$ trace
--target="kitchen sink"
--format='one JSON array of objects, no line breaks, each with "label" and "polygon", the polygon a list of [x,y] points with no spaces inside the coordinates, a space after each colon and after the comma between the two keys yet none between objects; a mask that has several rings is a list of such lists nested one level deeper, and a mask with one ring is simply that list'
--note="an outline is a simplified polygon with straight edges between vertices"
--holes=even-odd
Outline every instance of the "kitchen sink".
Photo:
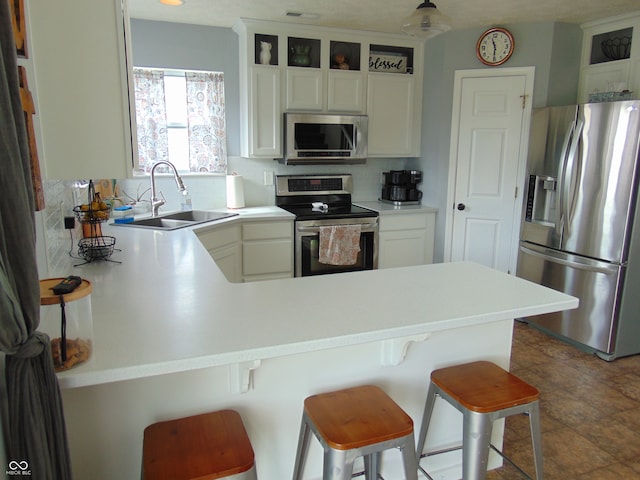
[{"label": "kitchen sink", "polygon": [[112,223],[112,225],[118,226],[135,227],[160,230],[173,230],[195,225],[219,220],[239,215],[237,213],[191,210],[193,211],[184,211],[162,215],[155,217],[149,217],[143,218],[127,223]]}]

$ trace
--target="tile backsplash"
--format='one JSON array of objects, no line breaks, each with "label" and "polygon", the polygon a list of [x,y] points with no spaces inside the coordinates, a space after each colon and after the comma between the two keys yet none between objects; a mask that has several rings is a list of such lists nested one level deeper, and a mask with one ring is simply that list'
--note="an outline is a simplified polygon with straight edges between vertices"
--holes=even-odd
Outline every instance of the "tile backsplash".
[{"label": "tile backsplash", "polygon": [[[76,225],[76,229],[69,231],[64,228],[64,217],[73,215],[75,181],[62,181],[46,181],[44,186],[45,198],[45,208],[41,213],[44,237],[44,241],[40,248],[44,249],[48,273],[51,277],[69,274],[64,271],[68,263],[69,252],[74,249],[80,234],[80,226]],[[45,270],[40,265],[40,271]]]}]

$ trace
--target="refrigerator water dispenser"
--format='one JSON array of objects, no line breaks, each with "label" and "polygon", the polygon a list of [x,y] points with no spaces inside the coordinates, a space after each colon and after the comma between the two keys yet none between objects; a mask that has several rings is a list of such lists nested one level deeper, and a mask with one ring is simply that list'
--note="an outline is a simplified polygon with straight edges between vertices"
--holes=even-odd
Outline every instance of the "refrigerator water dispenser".
[{"label": "refrigerator water dispenser", "polygon": [[528,192],[525,216],[525,221],[551,226],[555,225],[556,219],[556,186],[557,182],[556,177],[536,175],[530,175],[529,179]]}]

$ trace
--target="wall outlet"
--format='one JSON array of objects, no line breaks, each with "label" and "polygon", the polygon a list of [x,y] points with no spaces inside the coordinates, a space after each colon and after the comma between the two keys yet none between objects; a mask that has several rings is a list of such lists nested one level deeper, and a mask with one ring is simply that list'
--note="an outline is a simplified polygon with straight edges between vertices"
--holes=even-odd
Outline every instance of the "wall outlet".
[{"label": "wall outlet", "polygon": [[274,172],[272,171],[265,171],[263,172],[264,176],[264,186],[273,186],[274,182]]},{"label": "wall outlet", "polygon": [[64,219],[64,228],[68,230],[74,229],[75,227],[75,217],[71,216],[65,216]]}]

